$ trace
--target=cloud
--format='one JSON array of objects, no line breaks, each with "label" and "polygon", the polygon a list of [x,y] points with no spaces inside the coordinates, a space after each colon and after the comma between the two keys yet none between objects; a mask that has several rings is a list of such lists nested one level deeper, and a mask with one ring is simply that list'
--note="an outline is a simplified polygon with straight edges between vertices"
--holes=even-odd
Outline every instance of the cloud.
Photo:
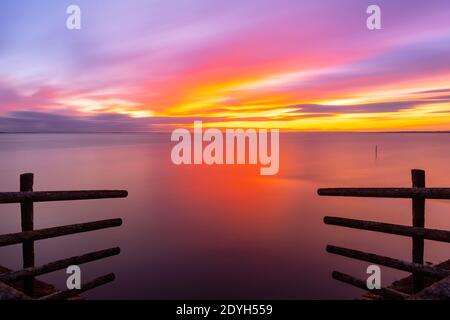
[{"label": "cloud", "polygon": [[[337,105],[315,104],[302,104],[286,106],[283,106],[276,108],[269,106],[262,106],[252,112],[258,113],[262,111],[268,112],[272,111],[276,112],[277,109],[288,110],[282,113],[281,116],[290,120],[297,118],[297,119],[317,117],[330,116],[341,114],[370,113],[392,113],[404,110],[413,109],[418,105],[439,103],[440,104],[447,102],[450,103],[450,96],[441,96],[437,95],[424,99],[420,99],[404,101],[396,101],[373,103],[350,105]],[[262,121],[270,119],[272,117],[252,117],[250,112],[248,117],[233,116],[232,120],[243,120]],[[217,108],[210,110],[213,113],[225,114],[235,109],[225,108]],[[438,94],[440,91],[436,91]]]},{"label": "cloud", "polygon": [[0,118],[0,131],[5,132],[55,132],[59,133],[64,132],[111,132],[144,131],[148,130],[147,124],[140,119],[133,119],[126,116],[114,115],[110,116],[106,115],[88,117],[75,117],[39,112],[28,112],[12,112]]},{"label": "cloud", "polygon": [[48,86],[42,86],[34,87],[31,89],[26,86],[16,86],[0,81],[0,112],[7,112],[15,110],[30,110],[39,111],[50,107],[54,107],[58,105],[57,100],[64,93],[59,88]]},{"label": "cloud", "polygon": [[19,112],[11,112],[4,116],[0,117],[0,132],[28,132],[33,133],[44,132],[48,133],[83,132],[134,132],[165,131],[172,128],[177,125],[184,125],[188,126],[192,125],[194,121],[210,122],[215,121],[224,121],[224,118],[213,118],[191,117],[178,118],[168,117],[158,117],[134,118],[124,115],[107,113],[89,116],[72,116],[43,112],[17,111]]},{"label": "cloud", "polygon": [[373,103],[353,105],[326,105],[312,104],[292,106],[295,111],[318,114],[323,113],[328,114],[363,113],[374,113],[397,112],[402,110],[411,109],[421,101],[401,101],[399,102],[393,102]]},{"label": "cloud", "polygon": [[16,102],[21,100],[21,98],[16,91],[10,88],[4,87],[0,85],[0,102],[1,100],[3,106],[3,104],[7,104],[16,103]]}]

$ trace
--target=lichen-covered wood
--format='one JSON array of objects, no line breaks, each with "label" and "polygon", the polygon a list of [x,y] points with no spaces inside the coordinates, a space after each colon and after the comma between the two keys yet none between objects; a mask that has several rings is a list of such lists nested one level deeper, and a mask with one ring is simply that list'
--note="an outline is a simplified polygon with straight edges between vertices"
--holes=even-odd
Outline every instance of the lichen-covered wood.
[{"label": "lichen-covered wood", "polygon": [[39,202],[83,200],[101,199],[114,198],[123,198],[128,196],[128,192],[124,190],[85,190],[83,191],[51,191],[17,192],[0,192],[0,203],[18,203],[26,201]]},{"label": "lichen-covered wood", "polygon": [[117,218],[86,223],[76,224],[64,226],[49,228],[37,230],[22,232],[18,233],[8,234],[0,236],[0,247],[5,246],[21,243],[25,241],[33,241],[57,237],[67,235],[91,231],[108,228],[122,226],[122,219]]},{"label": "lichen-covered wood", "polygon": [[422,197],[428,199],[450,199],[450,188],[322,188],[318,190],[318,195],[323,196],[333,196],[356,197],[370,197],[393,198],[407,198]]},{"label": "lichen-covered wood", "polygon": [[79,265],[117,255],[120,253],[120,248],[117,247],[108,249],[89,253],[82,255],[59,260],[41,266],[28,268],[22,270],[16,271],[12,271],[0,274],[0,281],[6,282],[10,282],[18,280],[28,276],[37,276],[53,272],[59,270],[64,269],[71,265]]},{"label": "lichen-covered wood", "polygon": [[450,270],[446,270],[420,264],[405,261],[388,257],[356,250],[329,245],[326,248],[327,252],[347,257],[381,265],[389,267],[408,272],[417,273],[423,274],[437,279],[441,279],[450,276]]},{"label": "lichen-covered wood", "polygon": [[392,234],[411,237],[416,236],[422,237],[425,239],[450,243],[450,233],[449,231],[433,229],[406,226],[394,224],[354,219],[327,216],[323,218],[325,224],[357,229]]}]

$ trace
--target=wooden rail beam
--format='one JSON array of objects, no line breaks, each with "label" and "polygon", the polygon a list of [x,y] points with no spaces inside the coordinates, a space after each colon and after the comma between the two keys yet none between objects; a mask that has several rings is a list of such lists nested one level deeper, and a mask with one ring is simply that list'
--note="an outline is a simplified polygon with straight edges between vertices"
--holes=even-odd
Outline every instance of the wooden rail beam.
[{"label": "wooden rail beam", "polygon": [[25,201],[38,202],[61,201],[84,200],[116,198],[124,198],[128,196],[128,192],[124,190],[86,190],[84,191],[43,191],[7,192],[0,192],[0,203],[20,203]]},{"label": "wooden rail beam", "polygon": [[333,271],[332,275],[333,279],[352,285],[359,288],[381,296],[386,298],[399,300],[403,300],[409,298],[409,295],[389,288],[382,287],[378,289],[369,290],[365,281],[359,279],[354,277],[337,271]]},{"label": "wooden rail beam", "polygon": [[414,273],[418,273],[429,276],[434,278],[441,279],[450,276],[450,270],[446,270],[424,265],[405,261],[366,252],[350,249],[329,245],[326,248],[327,252],[338,255],[359,260],[377,264],[408,272]]},{"label": "wooden rail beam", "polygon": [[25,277],[33,276],[37,276],[45,274],[64,269],[71,265],[78,265],[98,260],[120,254],[120,248],[116,247],[108,249],[94,252],[86,254],[56,261],[37,267],[32,268],[28,268],[21,270],[17,271],[13,271],[6,273],[0,274],[0,281],[7,282],[12,282],[21,279]]},{"label": "wooden rail beam", "polygon": [[17,244],[26,241],[34,241],[39,240],[80,233],[92,231],[102,229],[121,226],[122,224],[122,219],[107,219],[109,220],[104,220],[86,223],[76,224],[51,228],[29,231],[4,235],[0,236],[0,247]]},{"label": "wooden rail beam", "polygon": [[325,224],[345,227],[351,228],[385,233],[411,237],[416,236],[422,237],[425,239],[444,242],[450,243],[450,232],[448,231],[433,229],[422,228],[399,225],[394,224],[384,223],[369,221],[327,216],[323,218]]},{"label": "wooden rail beam", "polygon": [[45,296],[38,299],[39,300],[65,300],[75,296],[92,289],[113,281],[114,281],[115,277],[114,273],[111,273],[104,276],[95,279],[81,286],[81,289],[75,289],[62,291]]},{"label": "wooden rail beam", "polygon": [[332,196],[355,197],[370,197],[393,198],[412,198],[421,197],[427,199],[450,199],[450,188],[322,188],[317,191],[319,196]]}]

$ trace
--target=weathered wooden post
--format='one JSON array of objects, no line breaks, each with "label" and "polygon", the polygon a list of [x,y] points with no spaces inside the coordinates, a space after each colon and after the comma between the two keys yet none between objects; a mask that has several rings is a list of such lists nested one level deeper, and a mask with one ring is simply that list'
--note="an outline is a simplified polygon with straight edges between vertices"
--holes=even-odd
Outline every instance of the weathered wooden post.
[{"label": "weathered wooden post", "polygon": [[[22,231],[30,231],[34,229],[33,205],[33,201],[22,201],[21,204],[21,225]],[[22,247],[23,264],[23,268],[33,267],[35,266],[34,247],[34,241],[24,241]],[[22,192],[33,191],[33,183],[34,177],[32,173],[26,173],[20,175],[20,191]],[[25,277],[24,280],[24,292],[29,295],[33,294],[34,281],[33,277]]]},{"label": "weathered wooden post", "polygon": [[[424,228],[425,224],[425,197],[412,197],[412,211],[413,227]],[[424,238],[420,236],[414,236],[412,239],[412,259],[414,263],[423,264],[424,262]],[[412,188],[425,188],[425,171],[416,169],[413,169],[411,173],[412,173]],[[413,287],[414,293],[418,292],[424,288],[424,278],[422,274],[418,273],[413,273]]]},{"label": "weathered wooden post", "polygon": [[[0,235],[0,247],[18,244],[22,244],[23,269],[14,271],[2,268],[0,276],[0,299],[66,299],[114,280],[114,273],[93,280],[82,285],[81,289],[56,292],[58,290],[48,288],[46,284],[38,281],[35,277],[64,269],[71,265],[77,265],[99,260],[111,256],[117,255],[121,252],[118,247],[89,253],[51,262],[40,266],[35,267],[34,242],[41,240],[121,226],[123,219],[112,219],[67,225],[34,230],[34,202],[43,202],[85,200],[119,198],[125,198],[129,193],[125,190],[86,190],[64,191],[33,191],[34,177],[32,173],[20,174],[20,192],[0,192],[0,204],[9,203],[21,204],[21,232]],[[15,287],[19,282],[24,285],[20,293]]]},{"label": "weathered wooden post", "polygon": [[[449,297],[450,272],[447,265],[450,261],[433,266],[424,265],[424,240],[430,240],[450,243],[450,231],[425,228],[425,199],[450,199],[450,188],[426,188],[425,170],[412,169],[411,173],[412,181],[412,188],[324,188],[318,189],[318,194],[323,196],[403,198],[412,199],[412,226],[400,225],[370,221],[328,216],[324,217],[325,224],[398,235],[412,237],[412,262],[404,261],[371,253],[333,246],[327,246],[327,251],[331,253],[359,260],[373,263],[412,273],[412,284],[409,277],[392,286],[402,289],[407,289],[413,291],[411,298],[440,297]],[[341,273],[333,273],[333,278],[360,288],[366,288],[364,281]],[[441,280],[435,289],[425,290],[425,276],[430,283],[436,280]],[[375,294],[386,297],[395,296],[396,292],[381,290]],[[404,296],[397,295],[399,299]]]}]

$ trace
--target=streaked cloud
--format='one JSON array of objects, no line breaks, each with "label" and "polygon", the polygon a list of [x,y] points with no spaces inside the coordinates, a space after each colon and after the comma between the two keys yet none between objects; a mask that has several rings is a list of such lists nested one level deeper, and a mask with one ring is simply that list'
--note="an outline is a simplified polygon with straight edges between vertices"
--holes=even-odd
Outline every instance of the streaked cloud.
[{"label": "streaked cloud", "polygon": [[449,129],[450,89],[450,4],[447,0],[423,1],[378,1],[383,13],[383,29],[374,33],[365,28],[365,9],[370,2],[365,0],[324,0],[319,2],[296,0],[233,0],[220,3],[203,0],[162,1],[136,0],[130,3],[116,0],[78,1],[83,11],[83,29],[77,33],[64,29],[65,8],[71,1],[42,1],[36,2],[8,1],[0,2],[0,11],[6,16],[0,20],[0,131],[24,131],[25,126],[34,130],[49,127],[78,131],[122,131],[160,130],[175,125],[183,125],[194,119],[203,120],[212,126],[277,127],[288,130],[435,130]]}]

